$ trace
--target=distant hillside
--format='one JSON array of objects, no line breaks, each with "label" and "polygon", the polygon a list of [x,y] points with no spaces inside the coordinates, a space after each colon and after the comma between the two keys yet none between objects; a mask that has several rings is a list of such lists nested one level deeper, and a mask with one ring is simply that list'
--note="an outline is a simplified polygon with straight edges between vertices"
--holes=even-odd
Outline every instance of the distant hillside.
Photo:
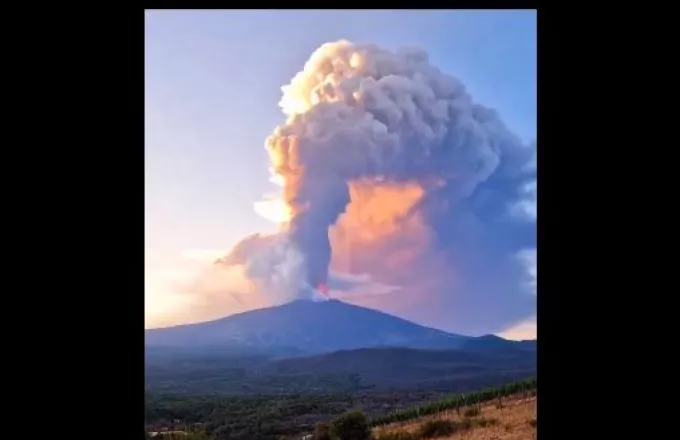
[{"label": "distant hillside", "polygon": [[352,392],[374,388],[381,389],[406,389],[442,392],[456,392],[496,385],[534,375],[536,371],[536,351],[521,349],[493,351],[443,350],[428,350],[404,348],[371,348],[339,351],[319,355],[281,359],[257,356],[239,357],[230,354],[173,352],[167,355],[161,350],[147,353],[146,372],[146,384],[149,391],[177,392],[190,394],[213,393],[238,394],[270,394]]},{"label": "distant hillside", "polygon": [[296,352],[319,353],[370,347],[453,348],[460,347],[462,343],[470,338],[429,328],[374,310],[352,305],[335,300],[318,302],[299,300],[281,306],[249,311],[213,321],[146,331],[146,347],[219,347],[257,352],[276,349],[282,354],[292,354]]},{"label": "distant hillside", "polygon": [[512,350],[505,347],[501,353],[472,351],[463,349],[449,350],[429,350],[402,348],[377,348],[337,351],[332,353],[308,357],[299,357],[270,362],[263,371],[276,375],[291,374],[335,375],[352,373],[359,376],[363,385],[382,387],[468,389],[481,386],[492,385],[511,379],[520,379],[535,373],[536,367],[536,356],[534,351],[519,349]]},{"label": "distant hillside", "polygon": [[508,353],[513,353],[518,350],[523,351],[535,351],[537,347],[537,341],[535,340],[512,341],[504,339],[494,335],[484,335],[484,336],[469,338],[461,342],[459,348],[465,350],[479,352],[486,352],[493,351],[497,353],[504,351]]}]

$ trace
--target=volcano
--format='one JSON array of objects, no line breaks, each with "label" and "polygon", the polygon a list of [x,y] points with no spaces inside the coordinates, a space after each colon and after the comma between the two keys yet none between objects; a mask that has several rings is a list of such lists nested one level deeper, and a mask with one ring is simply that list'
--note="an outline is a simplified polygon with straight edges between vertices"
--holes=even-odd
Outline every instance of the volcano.
[{"label": "volcano", "polygon": [[474,337],[451,333],[427,327],[375,310],[353,305],[334,299],[320,301],[298,300],[279,306],[248,311],[212,321],[146,330],[145,338],[146,348],[207,348],[232,351],[250,351],[283,354],[317,354],[345,350],[372,348],[458,349],[478,351],[497,351],[505,349],[514,350],[518,348],[535,350],[536,341],[511,341],[490,335]]},{"label": "volcano", "polygon": [[201,347],[216,346],[249,349],[288,349],[292,352],[309,353],[319,353],[361,348],[396,347],[439,349],[453,349],[461,347],[475,338],[450,333],[422,326],[388,314],[330,299],[326,301],[299,300],[279,306],[245,312],[212,321],[150,330],[146,331],[146,346],[185,347]]}]

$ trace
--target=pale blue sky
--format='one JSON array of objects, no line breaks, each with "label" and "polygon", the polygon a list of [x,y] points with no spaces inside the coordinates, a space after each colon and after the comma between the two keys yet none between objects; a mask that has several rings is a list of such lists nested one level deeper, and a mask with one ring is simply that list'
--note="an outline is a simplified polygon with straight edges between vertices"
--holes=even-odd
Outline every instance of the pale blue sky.
[{"label": "pale blue sky", "polygon": [[346,39],[360,43],[374,43],[390,49],[406,46],[418,46],[428,50],[432,64],[460,79],[467,87],[475,101],[498,110],[508,127],[525,140],[536,139],[536,11],[192,11],[147,11],[145,37],[146,269],[169,267],[181,252],[188,249],[226,249],[245,235],[273,227],[253,212],[252,204],[271,189],[264,140],[283,119],[278,107],[281,86],[288,83],[313,51],[324,42]]}]

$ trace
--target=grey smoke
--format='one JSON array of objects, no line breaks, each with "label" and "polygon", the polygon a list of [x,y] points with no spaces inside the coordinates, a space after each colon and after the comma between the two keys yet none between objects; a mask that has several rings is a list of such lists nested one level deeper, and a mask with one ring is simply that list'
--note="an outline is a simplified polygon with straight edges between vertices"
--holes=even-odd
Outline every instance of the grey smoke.
[{"label": "grey smoke", "polygon": [[[413,210],[429,228],[433,237],[431,251],[462,278],[454,292],[442,293],[453,281],[442,272],[436,303],[441,307],[468,307],[469,313],[481,314],[475,328],[492,325],[490,319],[509,321],[533,311],[533,302],[520,298],[525,272],[515,255],[521,250],[535,248],[535,200],[525,200],[535,186],[536,144],[526,145],[505,126],[496,111],[475,103],[461,82],[430,64],[427,53],[419,49],[407,49],[391,52],[374,45],[339,41],[322,45],[286,87],[280,105],[287,119],[265,142],[273,167],[284,179],[286,200],[293,209],[293,218],[282,245],[262,240],[259,248],[252,243],[239,245],[229,257],[248,262],[249,274],[271,290],[283,282],[286,289],[300,286],[286,281],[303,275],[305,286],[312,287],[327,281],[332,252],[327,231],[340,219],[350,201],[349,185],[359,179],[389,184],[415,183],[425,188],[425,195]],[[504,305],[486,320],[482,317],[482,303],[501,301]],[[531,214],[520,219],[508,214],[513,209]],[[295,255],[295,265],[278,261]],[[417,285],[418,266],[410,274]],[[421,290],[419,294],[426,298],[434,292]],[[465,312],[459,312],[456,319],[462,322]],[[375,255],[375,267],[380,265],[380,255]],[[371,272],[370,263],[360,270]]]}]

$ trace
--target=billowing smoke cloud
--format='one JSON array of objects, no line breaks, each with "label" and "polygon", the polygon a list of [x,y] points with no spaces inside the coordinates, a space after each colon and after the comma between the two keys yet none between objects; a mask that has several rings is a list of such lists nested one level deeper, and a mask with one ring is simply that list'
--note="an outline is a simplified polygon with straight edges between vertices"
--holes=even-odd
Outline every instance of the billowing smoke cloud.
[{"label": "billowing smoke cloud", "polygon": [[254,283],[258,292],[265,293],[269,300],[269,305],[278,305],[299,298],[313,298],[316,292],[305,283],[307,266],[304,258],[289,236],[285,234],[279,234],[266,236],[255,234],[243,240],[225,257],[218,260],[215,264],[225,269],[214,269],[215,273],[219,274],[234,267],[241,267],[245,276]]},{"label": "billowing smoke cloud", "polygon": [[268,292],[278,292],[277,301],[309,294],[309,289],[328,282],[329,267],[350,274],[368,273],[381,284],[400,287],[385,295],[369,295],[355,302],[444,328],[466,332],[491,332],[534,313],[534,298],[526,292],[526,266],[517,253],[535,247],[535,144],[525,145],[507,129],[495,111],[474,102],[460,81],[431,65],[425,51],[407,48],[393,53],[375,46],[341,41],[322,45],[284,90],[280,105],[287,118],[265,142],[273,170],[283,185],[284,200],[291,216],[284,233],[269,238],[257,236],[244,241],[222,262],[246,266],[248,275]]}]

